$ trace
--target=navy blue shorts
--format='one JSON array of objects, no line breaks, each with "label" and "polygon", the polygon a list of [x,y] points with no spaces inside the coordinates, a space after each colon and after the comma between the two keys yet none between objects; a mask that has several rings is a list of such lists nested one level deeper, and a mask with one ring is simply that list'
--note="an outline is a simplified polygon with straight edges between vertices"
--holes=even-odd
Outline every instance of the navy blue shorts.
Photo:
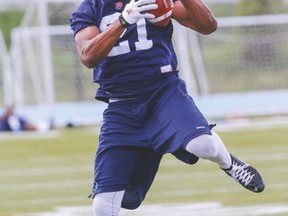
[{"label": "navy blue shorts", "polygon": [[206,120],[194,103],[193,99],[187,94],[185,83],[176,74],[161,81],[157,90],[148,94],[126,100],[122,100],[109,103],[108,108],[104,111],[103,120],[103,124],[100,133],[99,144],[95,160],[95,170],[93,191],[92,198],[98,193],[125,190],[122,206],[123,208],[134,209],[138,207],[144,199],[146,194],[152,183],[156,174],[163,154],[171,153],[184,162],[188,164],[195,164],[199,158],[185,150],[187,144],[194,138],[204,134],[211,134],[210,127]]}]

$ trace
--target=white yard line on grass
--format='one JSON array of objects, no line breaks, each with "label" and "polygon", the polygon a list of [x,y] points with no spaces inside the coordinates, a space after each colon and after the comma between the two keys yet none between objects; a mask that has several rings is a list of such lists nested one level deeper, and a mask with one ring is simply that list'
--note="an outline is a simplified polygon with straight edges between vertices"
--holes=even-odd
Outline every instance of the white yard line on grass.
[{"label": "white yard line on grass", "polygon": [[[78,203],[81,201],[86,200],[89,198],[82,196],[78,196],[72,197],[68,196],[64,196],[62,197],[43,198],[33,199],[29,199],[16,202],[14,201],[16,200],[9,200],[1,201],[1,206],[4,206],[9,207],[18,205],[29,206],[33,206],[52,203],[58,203],[64,200],[71,203]],[[173,198],[180,197],[188,197],[200,195],[207,194],[207,189],[187,189],[183,190],[175,190],[163,192],[164,191],[158,192],[151,192],[150,197],[156,198],[161,197],[175,197]],[[229,188],[225,187],[219,187],[212,189],[208,192],[219,195],[228,193],[232,195],[234,194],[232,193],[238,193],[242,191],[243,191],[242,187]],[[284,190],[288,188],[288,183],[284,183],[278,184],[280,183],[274,184],[269,184],[269,189],[272,190]],[[70,188],[73,185],[69,184]],[[286,199],[282,201],[286,202]]]},{"label": "white yard line on grass", "polygon": [[[34,168],[32,167],[28,169],[19,169],[1,170],[0,175],[0,177],[18,177],[37,176],[49,175],[51,174],[56,175],[54,174],[73,173],[92,172],[92,165],[80,165],[78,166],[65,166],[65,170],[63,167],[56,167]],[[47,159],[52,161],[58,159],[57,157],[53,157],[49,158],[50,157],[41,158],[46,161]]]},{"label": "white yard line on grass", "polygon": [[217,121],[216,120],[217,125],[215,128],[216,131],[225,132],[233,131],[250,130],[265,130],[273,128],[287,128],[288,126],[288,117],[286,116],[272,116],[267,118],[259,119],[251,119],[248,117],[239,118],[233,119],[227,119],[221,122],[217,123]]},{"label": "white yard line on grass", "polygon": [[[243,206],[239,207],[235,206],[224,206],[220,203],[214,202],[208,202],[206,203],[202,203],[186,204],[182,203],[176,204],[166,204],[144,205],[140,207],[136,210],[126,210],[122,209],[120,213],[121,216],[155,216],[153,215],[162,216],[185,216],[189,215],[198,216],[232,216],[260,216],[280,214],[288,214],[288,205],[280,204],[271,204],[251,206]],[[14,214],[14,216],[92,216],[92,206],[85,206],[83,207],[62,207],[56,208],[54,212],[47,212],[28,214]]]},{"label": "white yard line on grass", "polygon": [[[81,165],[77,166],[65,166],[64,170],[63,167],[57,167],[35,168],[31,167],[28,169],[17,169],[1,170],[0,175],[0,177],[11,177],[16,176],[20,177],[27,176],[33,176],[54,174],[63,173],[86,172],[90,172],[94,171],[92,165]],[[242,158],[246,160],[250,159],[254,161],[267,161],[267,158],[269,158],[269,161],[276,161],[281,160],[285,161],[288,160],[288,153],[283,152],[281,153],[257,154],[251,155],[241,155],[241,159]],[[161,167],[177,167],[181,164],[182,165],[184,164],[180,162],[177,159],[173,158],[169,159],[167,159],[163,162],[161,163]],[[201,163],[204,163],[211,164],[211,162],[206,160],[201,160]],[[51,161],[58,159],[55,157],[51,157],[51,158],[47,158]],[[198,174],[198,172],[191,172],[191,175],[194,176]],[[279,168],[282,172],[282,167],[278,168],[280,167],[273,169],[273,171],[277,170]],[[216,174],[217,173],[221,173],[217,171],[213,171],[212,173]],[[38,159],[41,160],[47,159],[42,157]],[[36,159],[34,158],[29,158],[34,160]],[[210,171],[209,175],[211,175]],[[166,174],[162,174],[163,176]],[[286,169],[286,165],[285,168],[283,169]],[[202,172],[199,173],[202,174]],[[167,174],[170,175],[172,174]]]},{"label": "white yard line on grass", "polygon": [[[4,184],[0,185],[0,192],[23,191],[32,190],[45,189],[54,188],[54,189],[66,187],[89,185],[92,183],[92,179],[67,179],[60,181],[52,181],[20,183],[8,184]],[[212,171],[208,172],[204,171],[192,171],[190,172],[184,172],[164,173],[158,174],[157,179],[159,181],[173,181],[179,179],[179,175],[183,178],[211,178],[224,176],[224,173],[217,171]],[[269,169],[269,174],[273,174],[277,175],[279,173],[285,172],[287,169],[286,165],[285,167],[277,167],[273,169]],[[270,182],[269,188],[279,189],[279,183],[271,184]],[[288,187],[288,183],[281,183],[284,185],[281,187]],[[188,193],[192,193],[188,190],[184,190],[183,193],[187,192]],[[161,192],[161,196],[163,196],[163,192]],[[8,175],[0,175],[1,176],[6,176]],[[195,192],[195,189],[192,190]]]},{"label": "white yard line on grass", "polygon": [[60,132],[55,130],[51,131],[49,131],[41,132],[37,131],[33,132],[0,132],[0,140],[5,140],[28,139],[42,139],[53,138],[57,138],[60,136]]}]

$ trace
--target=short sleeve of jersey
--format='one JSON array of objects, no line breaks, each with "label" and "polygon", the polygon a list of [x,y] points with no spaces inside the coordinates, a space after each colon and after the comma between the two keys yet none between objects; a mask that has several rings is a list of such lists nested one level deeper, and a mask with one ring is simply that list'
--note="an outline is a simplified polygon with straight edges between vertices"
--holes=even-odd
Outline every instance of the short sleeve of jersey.
[{"label": "short sleeve of jersey", "polygon": [[79,6],[72,14],[69,19],[70,24],[71,28],[74,32],[74,35],[82,29],[86,27],[91,26],[93,25],[98,26],[98,22],[96,15],[96,5],[95,7],[96,1],[94,0],[84,0]]}]

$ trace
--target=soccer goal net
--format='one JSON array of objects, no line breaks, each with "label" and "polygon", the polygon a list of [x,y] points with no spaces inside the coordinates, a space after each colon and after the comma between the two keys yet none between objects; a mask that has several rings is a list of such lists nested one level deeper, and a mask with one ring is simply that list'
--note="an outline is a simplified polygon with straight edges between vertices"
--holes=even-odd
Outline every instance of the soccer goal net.
[{"label": "soccer goal net", "polygon": [[[207,36],[201,36],[188,30],[181,29],[179,34],[174,37],[180,57],[180,67],[183,66],[183,70],[188,78],[187,73],[192,73],[184,70],[192,66],[196,87],[192,88],[196,94],[204,94],[223,93],[240,92],[263,91],[271,90],[288,89],[288,82],[286,82],[288,75],[288,14],[283,15],[274,15],[218,18],[219,26],[217,32]],[[188,65],[181,65],[181,63],[187,63]],[[180,30],[176,27],[176,32]],[[184,34],[185,40],[182,39]]]}]

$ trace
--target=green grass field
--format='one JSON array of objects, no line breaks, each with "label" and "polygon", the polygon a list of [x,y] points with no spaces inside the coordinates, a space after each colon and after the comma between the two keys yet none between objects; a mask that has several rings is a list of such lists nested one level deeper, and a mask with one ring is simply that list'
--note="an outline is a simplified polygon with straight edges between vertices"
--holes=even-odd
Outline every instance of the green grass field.
[{"label": "green grass field", "polygon": [[[94,152],[97,145],[98,127],[83,128],[59,130],[41,134],[18,134],[14,135],[0,134],[0,216],[11,216],[20,213],[28,213],[50,211],[59,206],[88,206],[92,202],[86,197],[90,193]],[[261,172],[266,183],[266,190],[260,194],[251,193],[237,184],[215,165],[209,162],[202,160],[194,166],[185,165],[170,155],[165,156],[156,179],[143,205],[166,203],[221,202],[224,206],[247,206],[271,204],[281,204],[288,205],[287,183],[288,175],[287,171],[288,159],[288,128],[274,128],[274,129],[238,131],[230,132],[219,132],[230,151],[256,167]],[[272,214],[270,215],[288,215],[286,214]]]}]

